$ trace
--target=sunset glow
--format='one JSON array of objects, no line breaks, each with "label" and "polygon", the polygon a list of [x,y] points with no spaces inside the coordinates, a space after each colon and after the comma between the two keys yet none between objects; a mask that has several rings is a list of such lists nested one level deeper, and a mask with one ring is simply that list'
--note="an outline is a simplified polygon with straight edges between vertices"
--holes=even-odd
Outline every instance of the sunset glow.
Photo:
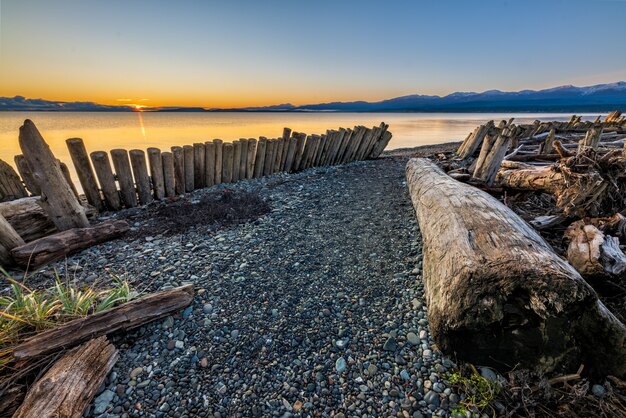
[{"label": "sunset glow", "polygon": [[[626,39],[626,27],[621,20],[626,14],[626,1],[598,1],[613,11],[606,14],[606,7],[593,7],[595,1],[480,1],[359,2],[359,8],[348,2],[214,2],[114,1],[100,2],[24,0],[2,0],[0,7],[0,96],[20,96],[62,101],[90,101],[113,105],[132,104],[137,108],[167,106],[232,107],[362,100],[374,101],[410,94],[446,94],[456,91],[539,89],[564,84],[587,85],[626,79],[626,54],[601,52],[611,44],[607,39]],[[593,60],[580,60],[580,51],[592,50],[603,57],[601,69]],[[490,21],[489,31],[476,26],[478,21]],[[528,30],[528,22],[533,20],[533,30]]]}]

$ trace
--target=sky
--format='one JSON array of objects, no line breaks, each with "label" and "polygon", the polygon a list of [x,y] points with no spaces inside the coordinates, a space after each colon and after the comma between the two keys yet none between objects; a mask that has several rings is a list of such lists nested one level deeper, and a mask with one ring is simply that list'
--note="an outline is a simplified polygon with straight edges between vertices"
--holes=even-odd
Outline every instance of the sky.
[{"label": "sky", "polygon": [[68,101],[92,101],[105,104],[133,104],[151,106],[239,107],[291,103],[296,105],[334,101],[366,100],[373,101],[411,94],[445,94],[462,91],[541,89],[566,84],[585,85],[626,80],[626,0],[489,0],[335,1],[267,0],[259,1],[61,0],[0,0],[0,95]]}]

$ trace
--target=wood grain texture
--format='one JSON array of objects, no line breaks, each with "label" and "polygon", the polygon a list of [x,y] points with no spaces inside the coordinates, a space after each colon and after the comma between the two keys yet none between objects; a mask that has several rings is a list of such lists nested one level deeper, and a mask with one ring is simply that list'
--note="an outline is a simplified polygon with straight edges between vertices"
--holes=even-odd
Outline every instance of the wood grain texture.
[{"label": "wood grain texture", "polygon": [[55,363],[29,390],[22,404],[13,416],[15,418],[47,417],[64,418],[80,418],[91,402],[93,398],[118,359],[118,351],[104,336],[92,340],[68,352]]},{"label": "wood grain texture", "polygon": [[433,163],[424,159],[411,159],[407,166],[407,181],[423,239],[423,275],[430,327],[433,337],[444,352],[457,354],[459,358],[477,364],[492,366],[502,370],[519,366],[537,369],[545,372],[578,367],[582,362],[598,373],[611,373],[622,376],[626,371],[626,327],[614,317],[598,299],[596,294],[574,268],[558,257],[536,231],[500,202],[484,192],[450,178]]}]

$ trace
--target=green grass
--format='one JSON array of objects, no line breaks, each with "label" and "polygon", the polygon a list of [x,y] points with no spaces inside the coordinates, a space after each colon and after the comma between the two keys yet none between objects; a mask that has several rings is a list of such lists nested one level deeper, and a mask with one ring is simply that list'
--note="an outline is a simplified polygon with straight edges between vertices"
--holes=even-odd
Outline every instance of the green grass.
[{"label": "green grass", "polygon": [[496,417],[497,413],[493,405],[502,388],[498,382],[494,382],[482,376],[474,366],[470,365],[463,370],[447,374],[446,378],[455,389],[464,395],[464,399],[459,402],[459,407],[453,410],[453,416],[458,417],[477,417],[486,414]]},{"label": "green grass", "polygon": [[0,268],[0,279],[9,283],[8,294],[0,296],[0,372],[12,361],[12,348],[28,335],[57,326],[65,322],[105,310],[130,300],[138,296],[136,291],[132,291],[128,282],[116,276],[112,276],[113,286],[103,290],[96,290],[87,286],[79,287],[73,281],[67,280],[63,281],[55,270],[55,285],[48,289],[40,290],[28,288],[24,283],[17,280]]}]

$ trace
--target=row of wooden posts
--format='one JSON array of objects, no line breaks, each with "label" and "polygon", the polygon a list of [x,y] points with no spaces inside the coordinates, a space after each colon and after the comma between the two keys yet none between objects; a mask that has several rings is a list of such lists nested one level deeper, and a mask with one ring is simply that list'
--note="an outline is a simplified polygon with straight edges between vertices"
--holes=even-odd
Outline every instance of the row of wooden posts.
[{"label": "row of wooden posts", "polygon": [[[241,139],[228,144],[219,139],[191,145],[171,147],[171,151],[162,151],[157,148],[147,148],[147,154],[142,150],[113,149],[109,152],[99,151],[88,153],[82,139],[70,138],[66,142],[85,197],[79,196],[66,165],[55,157],[32,121],[27,120],[20,129],[19,142],[23,154],[14,157],[19,175],[5,162],[0,161],[0,192],[22,203],[9,211],[34,214],[33,207],[39,206],[47,220],[43,223],[48,232],[51,222],[57,231],[89,226],[88,215],[106,210],[115,211],[147,204],[157,199],[171,197],[214,185],[261,177],[280,172],[295,172],[314,167],[340,164],[379,157],[392,137],[385,122],[371,128],[357,126],[352,129],[329,130],[323,135],[308,135],[285,128],[281,138]],[[29,237],[40,237],[45,235],[24,224],[23,215],[13,228],[0,212],[0,258],[9,251],[27,242]],[[34,196],[41,196],[36,203],[31,201],[28,192]]]}]

